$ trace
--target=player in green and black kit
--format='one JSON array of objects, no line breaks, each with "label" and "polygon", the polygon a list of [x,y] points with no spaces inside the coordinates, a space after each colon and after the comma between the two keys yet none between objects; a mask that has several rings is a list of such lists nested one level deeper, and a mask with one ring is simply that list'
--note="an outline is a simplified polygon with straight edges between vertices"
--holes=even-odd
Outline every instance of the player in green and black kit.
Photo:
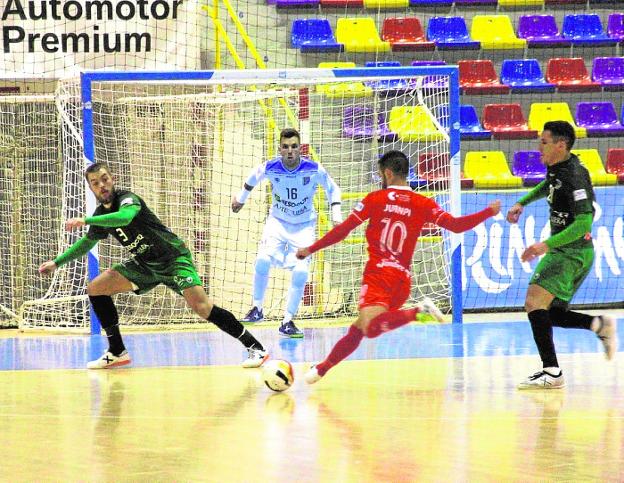
[{"label": "player in green and black kit", "polygon": [[118,293],[133,291],[138,294],[144,293],[162,283],[183,296],[191,309],[201,317],[208,320],[228,334],[238,339],[248,350],[249,358],[243,362],[243,367],[258,367],[269,357],[263,347],[230,312],[214,305],[205,292],[192,260],[191,254],[184,242],[162,224],[140,197],[129,191],[115,188],[113,177],[108,166],[102,163],[96,163],[86,168],[85,177],[99,204],[92,217],[68,219],[65,228],[69,231],[89,225],[88,233],[57,257],[42,264],[38,271],[43,274],[51,274],[58,266],[87,254],[99,241],[111,235],[130,251],[131,257],[100,274],[87,285],[87,292],[92,306],[108,337],[109,349],[98,359],[87,364],[89,369],[100,369],[122,366],[131,362],[120,333],[117,311],[111,296]]},{"label": "player in green and black kit", "polygon": [[574,128],[566,121],[545,122],[539,145],[543,163],[547,166],[547,178],[518,201],[508,212],[507,219],[510,223],[517,223],[524,206],[536,200],[546,197],[550,207],[550,219],[551,235],[547,240],[530,245],[522,254],[522,261],[530,261],[545,254],[537,266],[532,278],[526,295],[525,306],[543,366],[542,370],[530,376],[517,387],[521,389],[542,388],[559,388],[564,386],[564,379],[557,360],[553,339],[553,326],[568,328],[593,330],[603,343],[607,359],[612,359],[617,350],[616,319],[605,315],[596,317],[568,310],[568,304],[591,269],[594,258],[594,251],[591,233],[594,211],[593,204],[595,197],[588,171],[570,151],[575,141]]}]

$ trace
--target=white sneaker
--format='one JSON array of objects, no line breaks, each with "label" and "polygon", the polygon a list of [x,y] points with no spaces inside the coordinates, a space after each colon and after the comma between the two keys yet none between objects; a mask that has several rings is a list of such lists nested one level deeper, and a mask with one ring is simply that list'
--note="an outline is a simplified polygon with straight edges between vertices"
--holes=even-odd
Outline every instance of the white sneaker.
[{"label": "white sneaker", "polygon": [[544,371],[539,371],[529,377],[518,385],[518,389],[559,389],[564,387],[565,383],[562,371],[559,376],[554,376]]},{"label": "white sneaker", "polygon": [[419,309],[420,313],[432,315],[438,322],[445,322],[444,315],[439,309],[436,305],[433,300],[426,296],[417,306]]},{"label": "white sneaker", "polygon": [[596,332],[597,336],[601,341],[604,347],[605,353],[606,360],[612,360],[616,353],[618,348],[617,323],[616,319],[610,316],[604,315],[599,317],[601,324],[600,329]]},{"label": "white sneaker", "polygon": [[312,365],[309,370],[305,373],[304,378],[305,382],[308,384],[313,384],[319,381],[322,377],[318,372],[315,365]]},{"label": "white sneaker", "polygon": [[257,368],[261,366],[269,357],[269,353],[265,350],[250,348],[248,348],[248,358],[242,362],[242,368]]},{"label": "white sneaker", "polygon": [[111,352],[107,351],[99,358],[93,361],[87,362],[87,369],[102,369],[113,368],[123,366],[131,363],[131,359],[127,350],[125,350],[118,356],[114,356]]}]

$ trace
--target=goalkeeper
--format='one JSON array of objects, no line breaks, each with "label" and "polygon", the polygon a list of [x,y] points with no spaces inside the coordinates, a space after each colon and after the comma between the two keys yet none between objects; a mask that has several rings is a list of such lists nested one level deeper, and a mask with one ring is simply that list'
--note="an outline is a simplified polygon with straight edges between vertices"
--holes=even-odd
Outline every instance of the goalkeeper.
[{"label": "goalkeeper", "polygon": [[67,232],[89,225],[88,233],[54,259],[43,263],[39,268],[39,272],[44,275],[53,273],[56,268],[88,253],[97,243],[111,235],[122,245],[130,251],[130,257],[101,273],[87,285],[87,292],[93,310],[99,319],[108,339],[109,348],[100,358],[86,364],[89,369],[112,368],[128,364],[132,361],[120,335],[118,313],[111,296],[120,293],[132,291],[137,294],[145,293],[162,283],[184,297],[189,307],[199,316],[212,322],[220,329],[241,342],[248,349],[248,358],[242,363],[243,367],[258,367],[268,358],[268,354],[252,334],[247,331],[231,312],[217,306],[210,300],[204,290],[190,253],[184,242],[168,229],[137,195],[129,191],[115,188],[113,176],[105,163],[94,163],[86,169],[85,177],[99,204],[92,216],[67,220],[65,225]]}]

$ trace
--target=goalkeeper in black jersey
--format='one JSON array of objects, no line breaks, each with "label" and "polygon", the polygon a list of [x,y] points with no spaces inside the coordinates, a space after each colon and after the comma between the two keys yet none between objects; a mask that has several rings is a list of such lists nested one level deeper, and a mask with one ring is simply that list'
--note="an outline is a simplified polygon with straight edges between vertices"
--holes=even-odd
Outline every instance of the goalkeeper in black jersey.
[{"label": "goalkeeper in black jersey", "polygon": [[546,179],[518,201],[508,212],[507,221],[516,223],[525,205],[542,198],[546,198],[550,208],[550,220],[551,236],[543,242],[538,242],[526,248],[522,255],[522,261],[530,261],[544,254],[535,270],[526,295],[525,306],[542,363],[543,369],[530,376],[517,387],[521,389],[549,388],[560,388],[564,386],[564,379],[558,363],[553,340],[553,327],[593,330],[602,341],[607,359],[612,359],[617,351],[616,319],[607,315],[593,316],[568,310],[568,304],[591,269],[594,258],[594,249],[591,234],[595,196],[588,171],[571,151],[575,138],[574,127],[565,121],[552,121],[544,124],[539,146],[543,163],[547,168]]},{"label": "goalkeeper in black jersey", "polygon": [[65,225],[67,232],[89,225],[87,234],[54,259],[43,263],[38,270],[42,274],[51,274],[57,267],[86,254],[101,240],[111,235],[132,254],[129,258],[100,274],[87,285],[87,292],[92,306],[108,337],[109,349],[98,359],[86,364],[89,369],[111,368],[129,364],[131,360],[123,342],[119,329],[118,313],[111,297],[115,294],[132,291],[138,294],[145,293],[160,284],[164,284],[184,297],[190,308],[201,317],[210,321],[226,333],[239,340],[248,349],[249,357],[242,364],[245,368],[258,367],[268,358],[268,354],[254,336],[245,329],[232,313],[217,306],[209,299],[203,288],[189,251],[184,242],[164,225],[139,196],[129,191],[115,188],[113,177],[108,166],[102,163],[96,163],[86,168],[85,177],[99,204],[92,217],[68,219]]}]

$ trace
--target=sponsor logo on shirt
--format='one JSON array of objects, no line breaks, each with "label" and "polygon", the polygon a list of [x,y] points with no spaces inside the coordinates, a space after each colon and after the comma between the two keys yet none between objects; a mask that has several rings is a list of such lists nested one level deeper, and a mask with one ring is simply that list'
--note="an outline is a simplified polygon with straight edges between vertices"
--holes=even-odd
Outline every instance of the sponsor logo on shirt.
[{"label": "sponsor logo on shirt", "polygon": [[133,204],[133,202],[132,198],[128,197],[123,199],[122,199],[120,203],[120,207],[122,206],[129,205]]},{"label": "sponsor logo on shirt", "polygon": [[306,185],[310,183],[311,178],[306,176],[307,177],[303,177],[303,185]]},{"label": "sponsor logo on shirt", "polygon": [[354,212],[355,211],[361,212],[364,208],[364,206],[362,202],[357,202],[353,208]]},{"label": "sponsor logo on shirt", "polygon": [[581,200],[588,199],[587,193],[585,189],[581,189],[573,191],[573,196],[575,201],[579,201]]},{"label": "sponsor logo on shirt", "polygon": [[555,225],[560,226],[566,226],[568,221],[569,215],[570,217],[569,213],[554,211],[552,211],[550,218],[550,222]]}]

